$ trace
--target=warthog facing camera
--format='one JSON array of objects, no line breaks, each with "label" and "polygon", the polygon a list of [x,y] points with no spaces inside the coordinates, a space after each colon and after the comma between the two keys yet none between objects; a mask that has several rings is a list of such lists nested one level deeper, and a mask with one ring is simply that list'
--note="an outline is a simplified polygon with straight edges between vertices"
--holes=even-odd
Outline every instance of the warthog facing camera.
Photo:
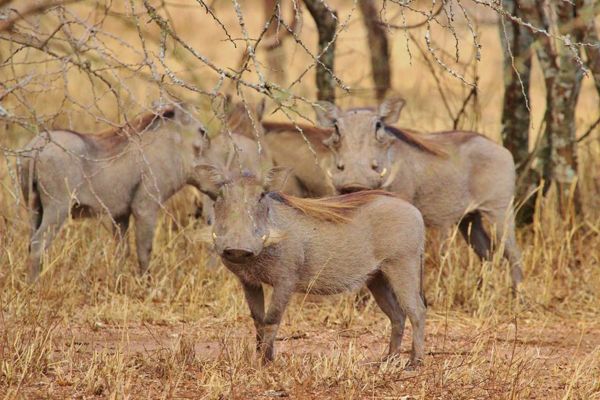
[{"label": "warthog facing camera", "polygon": [[[294,292],[328,295],[360,288],[366,284],[380,307],[391,321],[392,327],[389,355],[399,354],[406,316],[410,319],[413,330],[411,362],[417,364],[424,356],[424,328],[426,311],[422,283],[422,265],[424,245],[424,224],[420,213],[415,207],[389,193],[381,191],[363,192],[320,199],[303,199],[268,190],[273,186],[280,187],[283,171],[275,169],[270,171],[264,183],[250,173],[235,174],[208,165],[214,184],[215,218],[212,228],[205,231],[203,239],[213,243],[225,266],[240,279],[256,328],[257,348],[264,360],[272,360],[274,356],[274,341],[284,312]],[[272,285],[273,292],[268,310],[265,312],[262,284]]]},{"label": "warthog facing camera", "polygon": [[486,218],[494,228],[497,240],[504,240],[504,256],[510,261],[512,281],[515,288],[522,279],[521,258],[516,241],[512,205],[515,189],[515,165],[510,151],[481,135],[473,132],[455,131],[418,135],[389,126],[397,121],[404,103],[401,98],[393,97],[384,101],[377,109],[365,108],[342,110],[329,102],[320,102],[315,108],[320,125],[334,129],[325,143],[331,150],[333,160],[329,174],[337,192],[347,193],[365,189],[384,189],[397,194],[416,206],[420,210],[427,225],[445,231],[458,222],[461,233],[481,258],[489,258],[492,254],[492,243],[483,226],[482,217]]}]

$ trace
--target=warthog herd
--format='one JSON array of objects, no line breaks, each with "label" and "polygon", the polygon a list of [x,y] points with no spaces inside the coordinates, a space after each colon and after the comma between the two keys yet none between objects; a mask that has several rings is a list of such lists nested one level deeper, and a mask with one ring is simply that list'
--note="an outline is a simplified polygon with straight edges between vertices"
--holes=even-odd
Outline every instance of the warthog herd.
[{"label": "warthog herd", "polygon": [[[273,360],[275,335],[293,292],[327,295],[367,287],[392,324],[389,356],[398,355],[407,316],[413,327],[411,365],[419,364],[424,354],[425,299],[423,285],[425,226],[447,231],[455,224],[480,258],[488,259],[500,240],[510,266],[514,290],[522,279],[520,254],[515,238],[513,202],[516,169],[510,152],[478,133],[459,131],[419,134],[394,127],[405,101],[391,96],[377,107],[342,110],[327,102],[314,103],[319,126],[263,121],[264,102],[255,108],[239,105],[232,106],[222,133],[212,139],[184,105],[176,104],[144,114],[124,126],[97,134],[83,134],[69,130],[46,131],[31,140],[17,162],[22,191],[31,214],[30,277],[34,282],[41,273],[42,255],[68,217],[109,216],[123,256],[128,254],[127,237],[130,215],[135,216],[137,256],[141,273],[148,272],[156,221],[165,202],[186,185],[194,185],[204,196],[202,211],[207,225],[199,231],[200,240],[210,243],[224,265],[239,278],[256,328],[257,350],[264,361]],[[274,287],[270,302],[266,310],[262,284]],[[494,242],[484,228],[484,219],[492,226]]]}]

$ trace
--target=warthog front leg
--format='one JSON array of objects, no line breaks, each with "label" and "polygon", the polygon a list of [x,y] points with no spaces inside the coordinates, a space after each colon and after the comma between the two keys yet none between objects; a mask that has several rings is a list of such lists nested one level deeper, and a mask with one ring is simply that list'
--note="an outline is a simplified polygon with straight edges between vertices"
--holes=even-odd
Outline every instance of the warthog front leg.
[{"label": "warthog front leg", "polygon": [[158,215],[158,211],[154,209],[146,209],[141,212],[134,212],[136,220],[136,241],[138,261],[141,275],[146,273],[150,264],[153,242],[156,223]]},{"label": "warthog front leg", "polygon": [[285,284],[281,284],[274,286],[268,310],[265,316],[262,332],[262,343],[259,345],[260,349],[261,359],[265,362],[269,362],[273,360],[275,355],[274,344],[280,323],[293,292],[293,286],[289,280]]},{"label": "warthog front leg", "polygon": [[253,319],[256,331],[256,347],[257,351],[260,351],[263,341],[264,311],[264,295],[262,285],[256,286],[248,283],[242,282],[245,296],[247,302]]},{"label": "warthog front leg", "polygon": [[376,302],[381,309],[388,317],[391,323],[391,335],[389,347],[388,357],[400,354],[400,350],[404,332],[406,316],[400,306],[392,288],[383,274],[379,271],[371,280],[367,286],[371,292]]},{"label": "warthog front leg", "polygon": [[419,256],[416,256],[412,259],[406,259],[395,262],[387,262],[382,265],[381,269],[393,291],[400,307],[408,317],[411,323],[412,329],[412,345],[410,365],[415,366],[420,364],[424,357],[424,336],[426,309],[424,301],[421,291],[421,261]]}]

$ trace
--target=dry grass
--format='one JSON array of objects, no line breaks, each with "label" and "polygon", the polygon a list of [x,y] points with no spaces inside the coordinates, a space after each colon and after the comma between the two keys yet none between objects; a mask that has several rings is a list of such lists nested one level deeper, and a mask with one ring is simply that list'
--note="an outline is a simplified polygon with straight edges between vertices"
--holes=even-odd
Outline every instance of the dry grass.
[{"label": "dry grass", "polygon": [[[428,355],[424,366],[415,372],[403,371],[403,363],[378,363],[386,348],[389,331],[387,320],[371,300],[362,310],[355,307],[351,295],[322,299],[297,297],[288,311],[280,335],[278,360],[271,366],[261,367],[255,361],[252,324],[235,278],[223,268],[208,270],[202,267],[206,253],[193,240],[193,225],[176,232],[166,220],[161,225],[156,243],[152,282],[136,279],[133,258],[120,268],[110,261],[114,250],[108,230],[99,232],[97,220],[68,224],[48,257],[48,271],[37,288],[25,284],[25,229],[3,226],[0,286],[2,292],[0,390],[10,398],[52,397],[142,397],[237,398],[290,396],[296,398],[382,398],[406,395],[417,398],[594,398],[600,389],[600,346],[598,253],[590,250],[600,248],[599,223],[574,228],[560,225],[548,212],[531,232],[521,232],[527,277],[522,304],[515,304],[510,294],[506,266],[499,262],[480,264],[461,244],[454,246],[440,264],[427,262],[427,292],[430,302],[427,332]],[[410,338],[409,333],[404,346],[408,353]],[[559,224],[551,230],[541,228]]]},{"label": "dry grass", "polygon": [[[510,297],[508,269],[501,259],[481,264],[455,233],[447,254],[440,256],[429,245],[426,269],[426,292],[430,304],[426,334],[428,354],[424,366],[412,373],[403,369],[403,361],[378,363],[387,346],[390,324],[370,299],[363,308],[355,308],[353,295],[318,298],[298,296],[290,306],[282,326],[275,364],[263,368],[255,362],[252,324],[236,279],[226,269],[206,269],[207,253],[195,239],[194,221],[189,218],[191,190],[180,194],[168,204],[172,216],[164,216],[156,234],[151,281],[137,278],[134,256],[121,265],[114,263],[115,246],[106,224],[95,220],[67,223],[47,256],[45,273],[40,283],[32,287],[26,282],[27,219],[10,173],[11,158],[0,169],[0,394],[6,398],[345,398],[600,398],[600,216],[598,212],[600,181],[599,145],[593,141],[582,147],[582,185],[587,217],[569,222],[557,217],[552,198],[538,205],[539,213],[534,225],[519,231],[526,277],[519,302]],[[408,62],[403,34],[393,36],[394,86],[410,99],[401,124],[425,130],[447,128],[449,120],[414,48],[412,66]],[[64,93],[58,66],[30,64],[40,55],[26,53],[13,68],[2,66],[3,75],[38,73],[37,82],[48,81],[46,91],[22,93],[32,110],[9,97],[3,106],[27,118],[49,116],[49,123],[70,124],[83,130],[98,127],[94,119],[99,110],[84,111],[69,100],[55,119],[57,102],[48,102],[48,97]],[[479,25],[483,52],[480,74],[480,114],[473,114],[462,124],[496,137],[499,131],[501,77],[499,45],[495,26]],[[369,87],[368,66],[355,59],[367,60],[363,29],[356,11],[347,31],[340,38],[337,63],[341,78],[356,87]],[[179,33],[221,65],[235,65],[239,53],[228,43],[206,45],[207,35],[222,35],[206,16],[174,10],[172,15],[179,23]],[[98,104],[107,118],[116,120],[119,112],[107,96],[91,97],[87,78],[70,70],[68,88],[72,97],[87,105]],[[583,132],[596,113],[597,98],[587,78],[578,109],[578,125]],[[157,92],[132,75],[121,82],[130,90],[131,102],[143,104]],[[1,144],[13,148],[23,144],[30,135],[3,125],[0,129]],[[541,80],[536,73],[531,102],[536,117],[532,130],[537,131],[543,110]],[[286,45],[291,74],[300,72],[310,60],[290,43]],[[458,106],[467,89],[445,77],[446,89]],[[296,92],[314,98],[314,87],[307,77]],[[200,68],[195,75],[209,89],[216,79]],[[342,105],[365,103],[361,90],[352,97],[341,97]],[[218,9],[228,27],[237,23],[225,4]],[[307,20],[302,37],[314,44],[314,29]],[[247,22],[257,22],[261,11],[246,7]],[[346,15],[352,3],[338,1],[340,15]],[[136,33],[123,32],[121,38],[135,45]],[[452,49],[452,38],[436,37],[440,44]],[[108,21],[106,29],[122,30],[120,23]],[[205,37],[200,37],[192,26],[206,26]],[[409,350],[410,327],[403,346]],[[6,44],[0,46],[0,54],[6,54]],[[182,76],[192,76],[181,67]],[[462,45],[468,59],[468,45]]]}]

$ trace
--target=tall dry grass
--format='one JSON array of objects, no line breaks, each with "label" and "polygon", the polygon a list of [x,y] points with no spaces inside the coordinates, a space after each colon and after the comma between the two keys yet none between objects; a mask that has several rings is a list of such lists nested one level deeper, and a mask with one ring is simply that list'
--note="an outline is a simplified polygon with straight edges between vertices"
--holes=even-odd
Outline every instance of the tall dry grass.
[{"label": "tall dry grass", "polygon": [[[120,264],[114,262],[115,246],[106,220],[69,221],[46,256],[45,271],[40,283],[31,287],[26,281],[27,217],[14,182],[13,158],[8,157],[0,168],[0,393],[6,398],[267,398],[271,397],[320,398],[600,398],[600,216],[598,209],[600,150],[596,140],[581,145],[581,183],[586,215],[573,221],[557,216],[553,196],[539,202],[535,224],[518,230],[526,277],[519,300],[512,298],[506,263],[499,258],[481,264],[454,231],[446,253],[439,255],[432,239],[426,261],[426,292],[429,302],[427,334],[428,355],[422,368],[414,372],[405,371],[401,362],[377,362],[386,350],[389,328],[387,320],[372,301],[357,309],[353,294],[320,299],[297,295],[286,314],[277,345],[279,353],[274,365],[263,367],[255,362],[252,325],[237,281],[225,269],[206,269],[207,251],[195,240],[196,222],[190,217],[192,190],[187,190],[171,200],[157,230],[150,280],[137,278],[134,256]],[[120,109],[99,83],[93,88],[85,75],[46,59],[34,51],[23,51],[0,70],[7,83],[32,73],[32,85],[2,105],[27,121],[91,130],[107,125],[102,120],[118,121],[124,111],[134,113],[158,95],[158,88],[127,72],[117,74],[126,110]],[[451,122],[414,46],[409,58],[403,34],[393,35],[394,87],[409,99],[400,124],[424,130],[443,129]],[[495,25],[482,22],[477,25],[484,57],[477,67],[480,87],[478,105],[461,124],[498,138],[502,81],[500,48]],[[205,14],[173,6],[172,12],[179,34],[219,64],[234,67],[242,51],[216,39],[224,36]],[[369,89],[368,73],[367,52],[363,28],[356,9],[345,32],[339,38],[336,63],[340,76],[353,87]],[[589,78],[585,80],[576,120],[581,133],[595,117],[598,101]],[[169,65],[184,77],[210,89],[217,79],[202,68],[187,70],[180,53],[170,54]],[[23,145],[33,133],[19,127],[0,125],[0,144],[11,149]],[[530,99],[534,115],[532,132],[538,131],[543,111],[543,81],[536,70]],[[291,43],[285,44],[291,78],[309,64],[311,59]],[[105,21],[104,30],[119,33],[119,40],[140,48],[138,36],[116,18]],[[468,90],[447,75],[442,75],[444,88],[454,105],[459,105]],[[342,106],[371,102],[369,90],[358,90],[349,95],[339,92]],[[127,62],[135,62],[138,56],[124,50],[118,39],[104,38],[106,45]],[[261,11],[246,1],[243,5],[248,26],[257,32]],[[226,26],[236,27],[235,16],[228,5],[217,3],[218,14]],[[208,122],[213,118],[205,99],[183,91],[182,95],[199,106]],[[310,75],[294,89],[297,93],[314,99],[315,91]],[[463,62],[472,56],[465,29],[459,29]],[[437,30],[436,43],[452,52],[453,39]],[[315,44],[315,30],[307,19],[301,38]],[[352,2],[335,1],[342,18],[352,10]],[[69,9],[81,16],[90,9],[76,4]],[[11,51],[6,43],[0,43],[2,59]],[[52,15],[41,20],[43,26],[51,26]],[[485,22],[490,14],[475,10]],[[299,104],[299,110],[311,116],[306,106]]]}]

